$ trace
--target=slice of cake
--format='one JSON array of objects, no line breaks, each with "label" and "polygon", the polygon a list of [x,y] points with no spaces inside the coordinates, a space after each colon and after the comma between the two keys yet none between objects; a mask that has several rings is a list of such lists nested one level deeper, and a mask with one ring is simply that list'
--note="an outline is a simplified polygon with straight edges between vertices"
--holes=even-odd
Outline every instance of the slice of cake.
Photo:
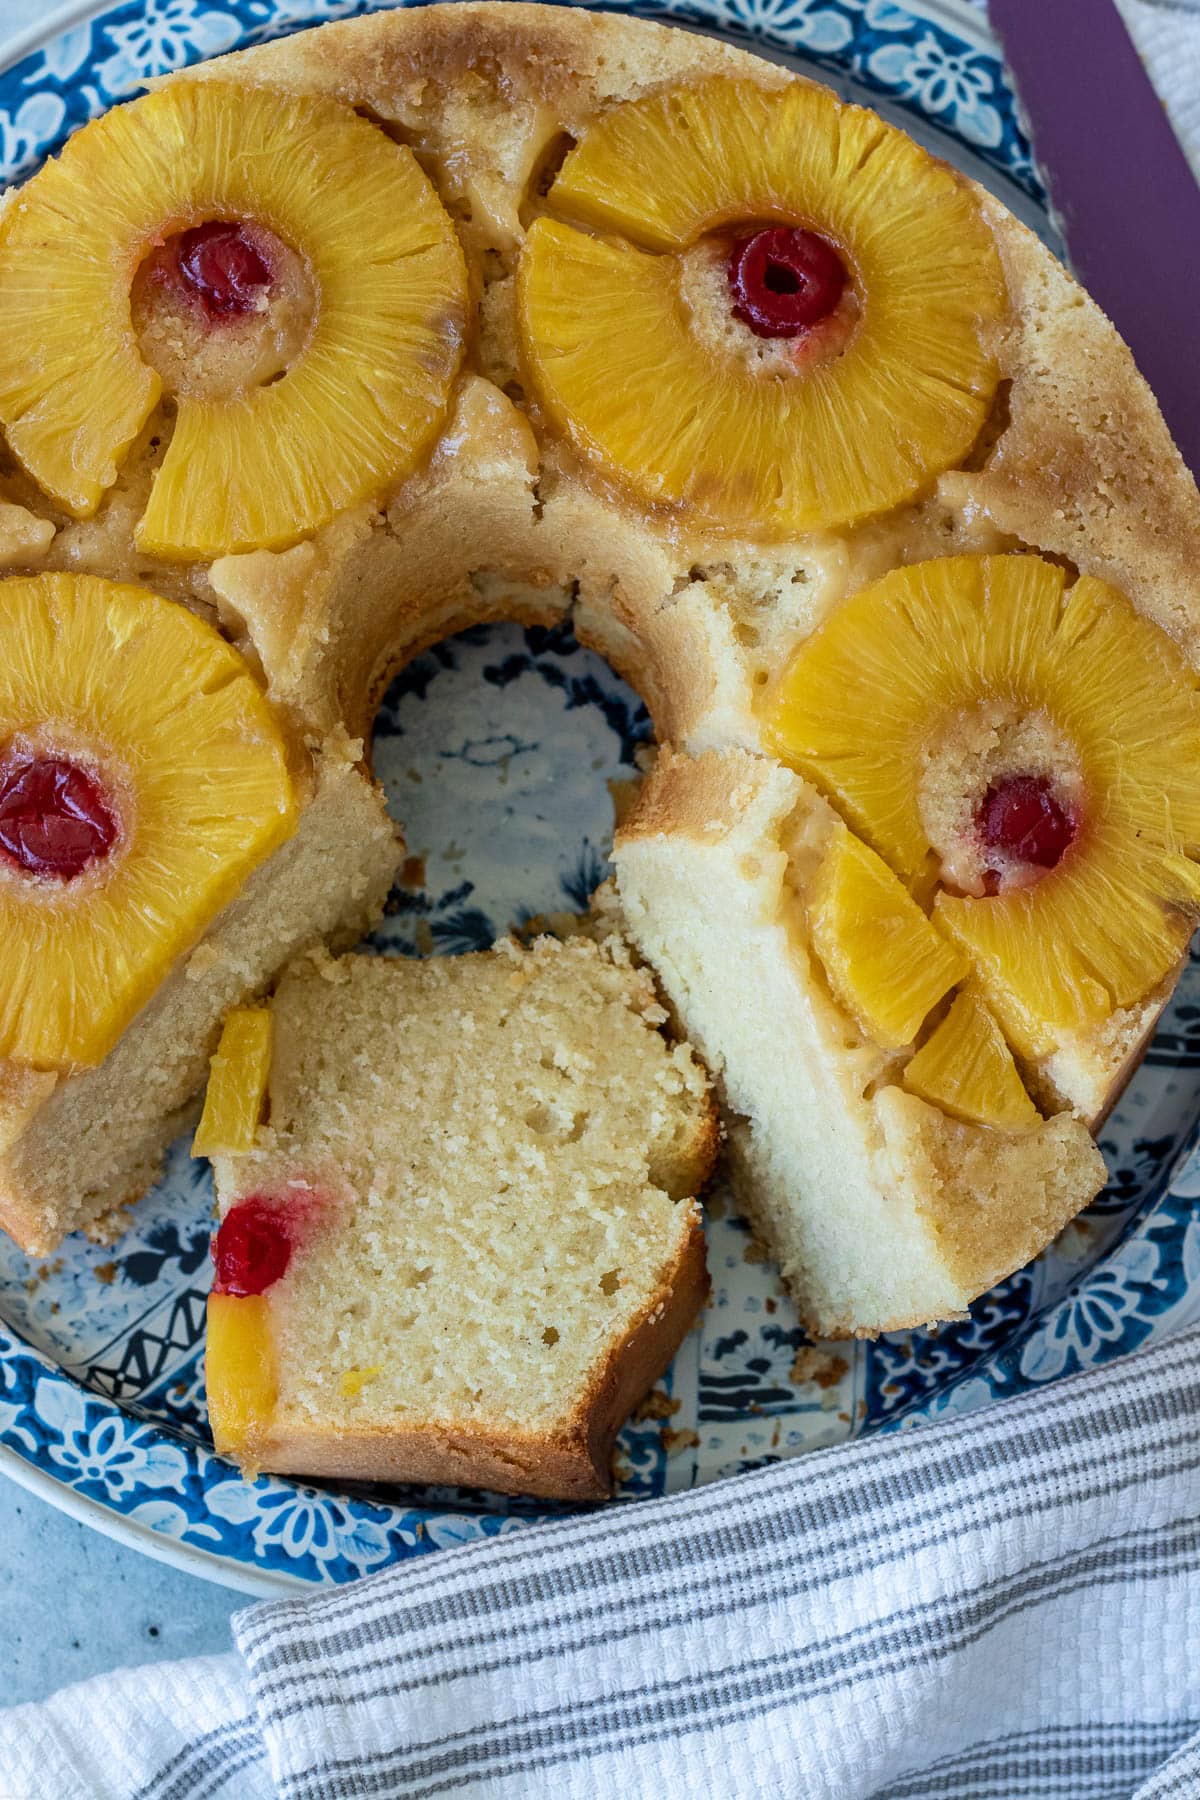
[{"label": "slice of cake", "polygon": [[93,1227],[145,1190],[201,1087],[224,1013],[265,986],[284,963],[315,940],[353,941],[379,917],[401,849],[381,797],[361,765],[361,746],[338,732],[314,755],[293,741],[245,658],[205,620],[144,588],[88,575],[46,573],[0,581],[0,1222],[28,1252],[47,1253],[75,1227]]},{"label": "slice of cake", "polygon": [[664,752],[618,837],[615,855],[621,903],[699,1051],[712,1067],[730,1114],[729,1149],[740,1200],[754,1227],[773,1249],[807,1326],[818,1336],[868,1335],[960,1315],[972,1298],[1036,1254],[1104,1184],[1105,1167],[1084,1123],[1068,1110],[1034,1107],[1001,1033],[969,983],[969,967],[880,858],[847,830],[833,807],[805,780],[765,758],[734,750],[693,759]]},{"label": "slice of cake", "polygon": [[306,959],[286,974],[267,1014],[231,1014],[215,1065],[198,1143],[213,1156],[220,1212],[208,1329],[207,1384],[214,1443],[247,1469],[395,1481],[450,1482],[573,1500],[607,1495],[612,1441],[625,1416],[669,1362],[708,1290],[697,1192],[713,1164],[717,1132],[706,1077],[688,1045],[668,1041],[652,982],[619,941],[539,940],[528,952],[507,941],[487,953],[430,961],[361,957]]}]

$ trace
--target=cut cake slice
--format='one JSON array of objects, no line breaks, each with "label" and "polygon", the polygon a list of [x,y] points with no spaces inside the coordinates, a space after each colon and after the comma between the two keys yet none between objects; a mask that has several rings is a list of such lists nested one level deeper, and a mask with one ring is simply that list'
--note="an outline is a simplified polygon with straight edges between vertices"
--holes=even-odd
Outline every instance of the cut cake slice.
[{"label": "cut cake slice", "polygon": [[687,1044],[668,1042],[652,981],[619,940],[578,939],[426,961],[358,956],[306,959],[287,972],[271,1004],[271,1032],[228,1027],[202,1127],[205,1142],[245,1143],[246,1095],[238,1093],[240,1043],[246,1082],[266,1081],[266,1117],[247,1150],[213,1150],[221,1223],[215,1243],[216,1285],[209,1303],[207,1386],[215,1446],[251,1470],[396,1481],[449,1482],[572,1500],[604,1497],[616,1430],[672,1357],[708,1290],[697,1192],[711,1169],[718,1134],[706,1076]]},{"label": "cut cake slice", "polygon": [[[971,1299],[1035,1256],[1104,1184],[1105,1167],[1083,1121],[1068,1110],[1011,1125],[982,1123],[931,1104],[905,1083],[912,1046],[893,1051],[872,1040],[832,994],[812,939],[813,912],[827,901],[817,877],[845,826],[816,790],[792,772],[745,751],[690,757],[664,752],[618,834],[615,855],[619,893],[628,924],[717,1080],[729,1113],[729,1147],[734,1181],[747,1216],[775,1253],[806,1325],[818,1336],[870,1335],[961,1315]],[[914,1067],[928,1089],[932,1052]],[[980,1090],[995,1099],[995,1070]],[[998,1037],[985,1050],[1006,1056]]]},{"label": "cut cake slice", "polygon": [[380,917],[403,847],[378,788],[360,760],[360,746],[341,735],[331,738],[304,779],[300,815],[294,834],[251,875],[148,1000],[105,1057],[94,1067],[54,1071],[0,1059],[0,1224],[29,1255],[49,1255],[72,1230],[114,1237],[122,1226],[120,1209],[139,1199],[157,1178],[166,1149],[190,1122],[226,1012],[262,991],[286,962],[314,943],[329,942],[342,949],[357,941]]}]

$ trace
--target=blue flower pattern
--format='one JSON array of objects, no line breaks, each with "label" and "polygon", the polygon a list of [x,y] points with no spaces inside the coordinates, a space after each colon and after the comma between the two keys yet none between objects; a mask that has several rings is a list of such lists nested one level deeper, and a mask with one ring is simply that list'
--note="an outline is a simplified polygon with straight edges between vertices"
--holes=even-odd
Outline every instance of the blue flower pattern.
[{"label": "blue flower pattern", "polygon": [[96,64],[96,78],[103,92],[117,100],[139,91],[153,75],[176,70],[189,63],[226,52],[237,45],[242,36],[238,20],[227,11],[201,10],[194,0],[146,0],[126,18],[115,17],[103,27],[114,53]]},{"label": "blue flower pattern", "polygon": [[908,41],[888,43],[871,53],[867,65],[871,73],[933,118],[944,119],[969,143],[992,151],[1002,142],[1004,122],[1000,111],[989,101],[993,90],[993,67],[985,57],[968,51],[954,51],[930,31],[914,44]]},{"label": "blue flower pattern", "polygon": [[[662,1493],[866,1430],[905,1429],[1106,1360],[1200,1315],[1200,1162],[1189,1158],[1200,1091],[1200,974],[1193,965],[1104,1141],[1114,1176],[1105,1195],[1043,1258],[979,1300],[968,1319],[937,1333],[904,1333],[872,1345],[808,1347],[782,1287],[724,1193],[712,1196],[707,1226],[715,1300],[660,1385],[661,1405],[628,1425],[618,1447],[619,1494],[627,1500]],[[203,1403],[202,1348],[211,1188],[182,1144],[115,1251],[75,1242],[44,1268],[0,1248],[0,1448],[47,1482],[103,1505],[124,1528],[204,1551],[233,1569],[302,1582],[341,1582],[404,1557],[512,1530],[555,1509],[475,1493],[318,1488],[267,1475],[248,1485],[209,1449]],[[376,723],[375,763],[406,829],[414,858],[374,944],[412,954],[469,950],[534,914],[579,906],[604,870],[612,816],[607,782],[628,778],[648,728],[644,710],[615,676],[563,631],[528,632],[497,626],[467,633],[419,658],[391,688]],[[951,134],[1035,202],[1041,195],[1000,64],[984,47],[890,0],[652,0],[650,11],[710,25],[811,59],[853,97],[884,97],[893,110]],[[75,26],[0,76],[0,176],[26,173],[73,129],[160,72],[295,28],[371,10],[364,0],[126,0],[92,23]]]},{"label": "blue flower pattern", "polygon": [[[887,96],[901,112],[948,130],[1037,201],[1043,197],[1000,62],[938,21],[931,22],[890,0],[649,0],[637,10],[702,23],[815,62],[861,90],[857,97]],[[26,173],[76,125],[138,90],[148,79],[206,57],[312,25],[358,15],[389,4],[388,0],[124,0],[94,23],[75,26],[0,77],[0,179]],[[32,90],[39,103],[34,111],[25,109]]]}]

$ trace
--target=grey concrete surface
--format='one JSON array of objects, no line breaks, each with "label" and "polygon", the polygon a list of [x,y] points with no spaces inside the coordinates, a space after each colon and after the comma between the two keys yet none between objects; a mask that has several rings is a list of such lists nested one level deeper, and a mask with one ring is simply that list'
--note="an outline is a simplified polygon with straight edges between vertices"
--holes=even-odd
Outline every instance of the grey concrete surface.
[{"label": "grey concrete surface", "polygon": [[0,1474],[0,1707],[41,1699],[65,1685],[122,1666],[229,1650],[228,1615],[249,1603],[246,1596],[176,1570],[114,1542],[65,1515]]}]

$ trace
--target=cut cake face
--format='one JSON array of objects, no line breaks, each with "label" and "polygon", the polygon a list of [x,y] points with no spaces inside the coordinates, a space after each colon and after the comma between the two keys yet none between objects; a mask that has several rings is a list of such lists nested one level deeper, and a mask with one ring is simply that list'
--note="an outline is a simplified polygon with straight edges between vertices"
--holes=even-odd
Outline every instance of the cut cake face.
[{"label": "cut cake face", "polygon": [[606,1494],[614,1433],[672,1356],[708,1289],[696,1196],[712,1165],[717,1136],[706,1076],[686,1045],[667,1041],[652,983],[619,943],[577,939],[424,962],[361,956],[302,963],[285,976],[268,1010],[230,1015],[200,1131],[214,1158],[222,1223],[215,1240],[206,1378],[216,1446],[248,1467],[374,1479],[450,1482],[578,1500]]},{"label": "cut cake face", "polygon": [[[869,934],[854,943],[861,987],[851,990],[823,964],[821,914],[832,906],[821,872],[856,842],[828,803],[794,772],[736,750],[693,758],[665,752],[618,836],[616,860],[623,911],[705,1059],[720,1068],[735,1188],[753,1226],[771,1246],[811,1333],[834,1338],[917,1326],[962,1314],[973,1297],[1034,1256],[1102,1186],[1106,1169],[1084,1123],[1068,1109],[1037,1112],[1000,1033],[967,984],[948,1006],[948,993],[961,970],[941,966],[937,981],[904,985],[920,995],[909,1042],[898,1045],[866,1006],[858,1018],[850,1010],[896,956],[923,973],[938,959],[916,960],[907,949],[911,908],[936,944],[936,933],[880,858],[872,852]],[[876,893],[891,883],[897,920],[890,923]]]},{"label": "cut cake face", "polygon": [[[0,477],[0,556],[19,577],[135,580],[224,638],[279,737],[299,823],[212,917],[195,912],[112,1047],[113,993],[96,995],[87,1071],[12,1033],[0,1069],[0,1215],[34,1249],[140,1190],[197,1083],[225,1010],[262,991],[302,944],[368,926],[398,855],[360,757],[383,685],[415,651],[482,619],[561,620],[639,687],[667,752],[617,850],[621,886],[636,939],[721,1085],[742,1192],[815,1329],[866,1332],[946,1316],[1044,1245],[1103,1178],[1087,1132],[1111,1105],[1171,990],[1196,912],[1200,500],[1118,335],[1050,255],[991,197],[877,118],[810,82],[697,34],[572,9],[463,3],[348,20],[187,71],[88,127],[11,199],[0,225],[0,413],[14,462]],[[109,829],[86,779],[41,766],[14,779],[9,836],[28,847],[53,826],[80,853]],[[138,1128],[90,1182],[67,1147],[98,1144],[118,1091]]]}]

